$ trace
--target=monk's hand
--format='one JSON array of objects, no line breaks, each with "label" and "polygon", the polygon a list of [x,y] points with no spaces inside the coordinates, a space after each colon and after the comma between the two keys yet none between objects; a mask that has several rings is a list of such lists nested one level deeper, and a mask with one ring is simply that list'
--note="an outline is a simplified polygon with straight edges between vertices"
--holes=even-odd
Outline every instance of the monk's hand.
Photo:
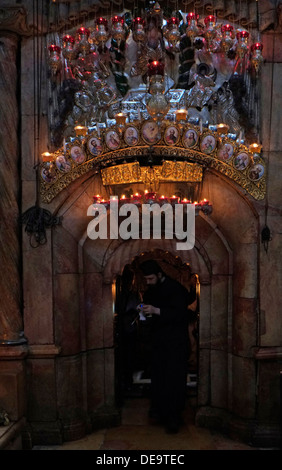
[{"label": "monk's hand", "polygon": [[151,315],[153,314],[160,315],[160,309],[151,305],[144,304],[143,307],[143,313],[146,315]]}]

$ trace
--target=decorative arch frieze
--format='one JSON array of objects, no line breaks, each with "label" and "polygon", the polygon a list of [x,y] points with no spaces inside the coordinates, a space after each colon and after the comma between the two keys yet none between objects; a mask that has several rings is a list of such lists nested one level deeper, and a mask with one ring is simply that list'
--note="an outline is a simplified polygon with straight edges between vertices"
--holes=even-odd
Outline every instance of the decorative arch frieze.
[{"label": "decorative arch frieze", "polygon": [[[184,127],[168,121],[163,123],[157,130],[158,134],[155,143],[148,143],[147,135],[144,135],[144,124],[151,122],[156,127],[155,121],[148,121],[130,123],[123,128],[116,126],[106,129],[98,133],[94,131],[89,135],[74,139],[54,153],[52,162],[47,161],[40,164],[39,168],[40,176],[40,190],[43,203],[50,203],[58,194],[83,175],[94,170],[100,172],[104,186],[138,182],[146,184],[149,180],[148,173],[153,173],[154,182],[201,182],[204,176],[204,169],[210,168],[234,182],[256,200],[264,200],[266,189],[265,166],[264,159],[258,156],[254,159],[254,155],[246,145],[240,145],[226,136],[221,136],[209,129],[203,131],[197,126],[187,123]],[[133,146],[128,144],[127,131],[130,127],[136,131],[136,141]],[[170,143],[167,138],[171,129],[175,130],[178,135],[178,140],[174,143]],[[190,149],[187,139],[189,132],[193,132],[196,138]],[[112,145],[107,139],[111,133],[116,140]],[[211,143],[210,147],[206,146]]]}]

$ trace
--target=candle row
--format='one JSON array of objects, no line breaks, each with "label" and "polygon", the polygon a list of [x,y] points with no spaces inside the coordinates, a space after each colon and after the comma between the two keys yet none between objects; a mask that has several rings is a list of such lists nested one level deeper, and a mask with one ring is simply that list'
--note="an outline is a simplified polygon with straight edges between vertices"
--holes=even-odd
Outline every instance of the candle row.
[{"label": "candle row", "polygon": [[[145,203],[159,203],[163,204],[167,203],[174,204],[194,204],[196,208],[206,206],[211,206],[211,202],[206,199],[201,200],[200,202],[196,201],[192,202],[192,201],[186,198],[181,199],[180,197],[174,195],[170,197],[167,197],[163,195],[158,196],[156,192],[147,192],[143,195],[136,193],[129,198],[124,195],[122,195],[120,199],[116,196],[111,199],[121,202],[125,204],[126,203],[141,204],[143,199]],[[99,194],[94,196],[93,197],[93,204],[102,204],[106,205],[110,204],[110,201],[103,199]]]}]

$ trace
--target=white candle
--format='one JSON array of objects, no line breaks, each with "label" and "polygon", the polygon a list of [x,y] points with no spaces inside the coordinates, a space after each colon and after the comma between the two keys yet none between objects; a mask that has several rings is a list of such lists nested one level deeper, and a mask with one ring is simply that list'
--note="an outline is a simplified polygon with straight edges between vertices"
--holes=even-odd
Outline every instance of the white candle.
[{"label": "white candle", "polygon": [[202,120],[201,118],[199,122],[200,126],[200,133],[202,133],[203,129],[203,125]]}]

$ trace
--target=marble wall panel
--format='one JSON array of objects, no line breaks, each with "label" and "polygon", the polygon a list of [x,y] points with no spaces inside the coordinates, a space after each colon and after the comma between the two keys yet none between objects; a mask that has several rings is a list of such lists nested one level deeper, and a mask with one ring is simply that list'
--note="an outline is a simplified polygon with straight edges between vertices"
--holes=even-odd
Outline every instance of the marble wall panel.
[{"label": "marble wall panel", "polygon": [[211,323],[210,321],[211,329],[211,347],[214,349],[223,350],[227,350],[228,346],[228,324],[231,313],[229,310],[229,297],[231,294],[229,291],[229,276],[213,276],[211,290]]},{"label": "marble wall panel", "polygon": [[272,80],[273,77],[273,83],[271,83],[271,88],[265,90],[265,85],[263,84],[264,93],[268,93],[268,99],[271,103],[272,100],[272,113],[270,117],[269,127],[270,151],[282,151],[282,135],[280,129],[280,112],[277,110],[281,110],[282,104],[282,90],[281,83],[282,63],[275,63],[271,69],[270,74]]},{"label": "marble wall panel", "polygon": [[232,411],[238,416],[247,419],[254,419],[256,410],[256,402],[255,398],[256,394],[256,372],[255,370],[256,366],[253,360],[234,355],[232,362],[232,381],[233,385],[232,406]]},{"label": "marble wall panel", "polygon": [[98,409],[103,407],[105,403],[105,352],[102,348],[98,350],[93,350],[88,352],[87,357],[87,387],[88,393],[87,397],[88,409],[90,413],[94,412]]},{"label": "marble wall panel", "polygon": [[281,257],[282,247],[282,238],[281,233],[273,233],[272,238],[267,253],[263,249],[260,258],[261,263],[260,268],[261,277],[260,278],[260,289],[261,293],[260,304],[260,308],[261,322],[260,326],[261,340],[261,346],[282,346],[281,301],[282,271]]},{"label": "marble wall panel", "polygon": [[105,402],[107,406],[114,406],[115,402],[115,352],[114,348],[109,349],[109,348],[105,350]]},{"label": "marble wall panel", "polygon": [[[216,230],[210,236],[206,241],[204,245],[204,250],[208,253],[213,275],[222,274],[229,274],[229,253]],[[201,249],[200,252],[201,254]]]},{"label": "marble wall panel", "polygon": [[83,376],[82,357],[80,356],[63,357],[57,358],[57,397],[59,418],[63,420],[64,424],[74,422],[83,419],[86,409],[86,405],[83,398]]},{"label": "marble wall panel", "polygon": [[257,244],[244,244],[238,245],[235,253],[234,254],[234,280],[233,289],[235,297],[242,297],[251,299],[257,297],[258,293],[258,279],[257,281],[258,273],[258,248]]},{"label": "marble wall panel", "polygon": [[233,330],[233,335],[232,350],[233,354],[242,355],[252,357],[252,349],[257,343],[257,330],[258,326],[257,321],[257,299],[234,298]]},{"label": "marble wall panel", "polygon": [[199,334],[200,347],[205,349],[210,347],[211,339],[211,319],[217,312],[212,309],[211,296],[211,285],[200,285],[200,307],[199,326],[200,336]]},{"label": "marble wall panel", "polygon": [[104,324],[104,347],[109,348],[113,347],[114,337],[114,300],[115,302],[113,288],[112,284],[103,284],[103,308],[102,312]]},{"label": "marble wall panel", "polygon": [[23,181],[36,181],[36,171],[34,167],[39,161],[40,154],[46,151],[46,145],[45,145],[38,149],[38,154],[35,155],[35,145],[34,143],[36,138],[34,126],[34,117],[27,115],[23,115],[21,119],[21,176]]},{"label": "marble wall panel", "polygon": [[227,408],[228,400],[228,362],[227,353],[222,351],[216,350],[211,350],[210,364],[211,386],[211,406],[219,408]]},{"label": "marble wall panel", "polygon": [[37,248],[31,248],[26,234],[23,235],[23,243],[24,247],[23,260],[23,285],[24,307],[24,321],[25,335],[30,344],[48,344],[53,343],[53,292],[52,267],[50,233],[47,233],[49,243],[42,245]]},{"label": "marble wall panel", "polygon": [[199,406],[206,406],[210,404],[211,390],[210,362],[211,354],[209,349],[200,349],[199,358],[199,374],[198,393],[197,397]]},{"label": "marble wall panel", "polygon": [[1,409],[4,409],[7,413],[11,421],[18,421],[21,417],[26,415],[26,398],[25,375],[22,370],[13,369],[10,365],[10,370],[6,364],[5,369],[1,371],[1,365],[0,368],[0,374],[1,378],[0,383],[0,399]]},{"label": "marble wall panel", "polygon": [[55,361],[52,359],[28,359],[27,364],[28,399],[27,401],[29,421],[53,421],[57,419],[57,402],[55,378]]},{"label": "marble wall panel", "polygon": [[[22,189],[21,214],[22,214],[27,210],[35,205],[36,197],[36,182],[34,181],[22,181]],[[27,233],[23,236],[27,237]],[[22,226],[25,228],[25,225]]]},{"label": "marble wall panel", "polygon": [[80,350],[81,340],[80,317],[79,288],[79,278],[78,274],[58,274],[54,276],[54,316],[55,338],[55,344],[60,345],[62,349],[62,354],[75,354]]},{"label": "marble wall panel", "polygon": [[100,274],[86,273],[84,276],[84,301],[85,323],[85,329],[87,349],[94,349],[103,348],[104,344],[104,317],[103,319],[104,308],[103,289],[102,278]]},{"label": "marble wall panel", "polygon": [[197,241],[200,246],[205,244],[205,243],[209,238],[212,234],[216,226],[212,223],[208,223],[206,219],[200,216],[197,216],[195,222],[195,234]]},{"label": "marble wall panel", "polygon": [[280,363],[278,361],[274,362],[267,360],[259,362],[259,376],[258,399],[259,404],[258,411],[258,420],[264,422],[264,421],[269,422],[281,423],[282,404],[281,401],[281,372],[282,368]]},{"label": "marble wall panel", "polygon": [[217,226],[225,240],[227,240],[231,250],[234,249],[237,243],[243,243],[247,232],[248,234],[248,242],[257,242],[257,220],[252,211],[247,201],[242,198],[242,195],[234,191],[233,187],[224,180],[217,177],[210,173],[206,173],[203,185],[203,191],[206,187],[206,191],[208,194],[208,198],[213,204],[212,220]]},{"label": "marble wall panel", "polygon": [[63,224],[64,228],[70,232],[77,241],[79,241],[87,230],[87,226],[91,219],[87,214],[87,210],[89,206],[92,202],[84,192],[68,209],[64,214],[64,220]]},{"label": "marble wall panel", "polygon": [[281,176],[282,170],[282,151],[278,152],[269,152],[268,165],[268,201],[269,207],[272,212],[276,211],[278,217],[281,206],[282,200],[282,193]]},{"label": "marble wall panel", "polygon": [[53,270],[54,274],[63,273],[79,273],[78,260],[78,245],[77,241],[73,238],[72,234],[68,231],[62,226],[56,226],[53,231]]}]

